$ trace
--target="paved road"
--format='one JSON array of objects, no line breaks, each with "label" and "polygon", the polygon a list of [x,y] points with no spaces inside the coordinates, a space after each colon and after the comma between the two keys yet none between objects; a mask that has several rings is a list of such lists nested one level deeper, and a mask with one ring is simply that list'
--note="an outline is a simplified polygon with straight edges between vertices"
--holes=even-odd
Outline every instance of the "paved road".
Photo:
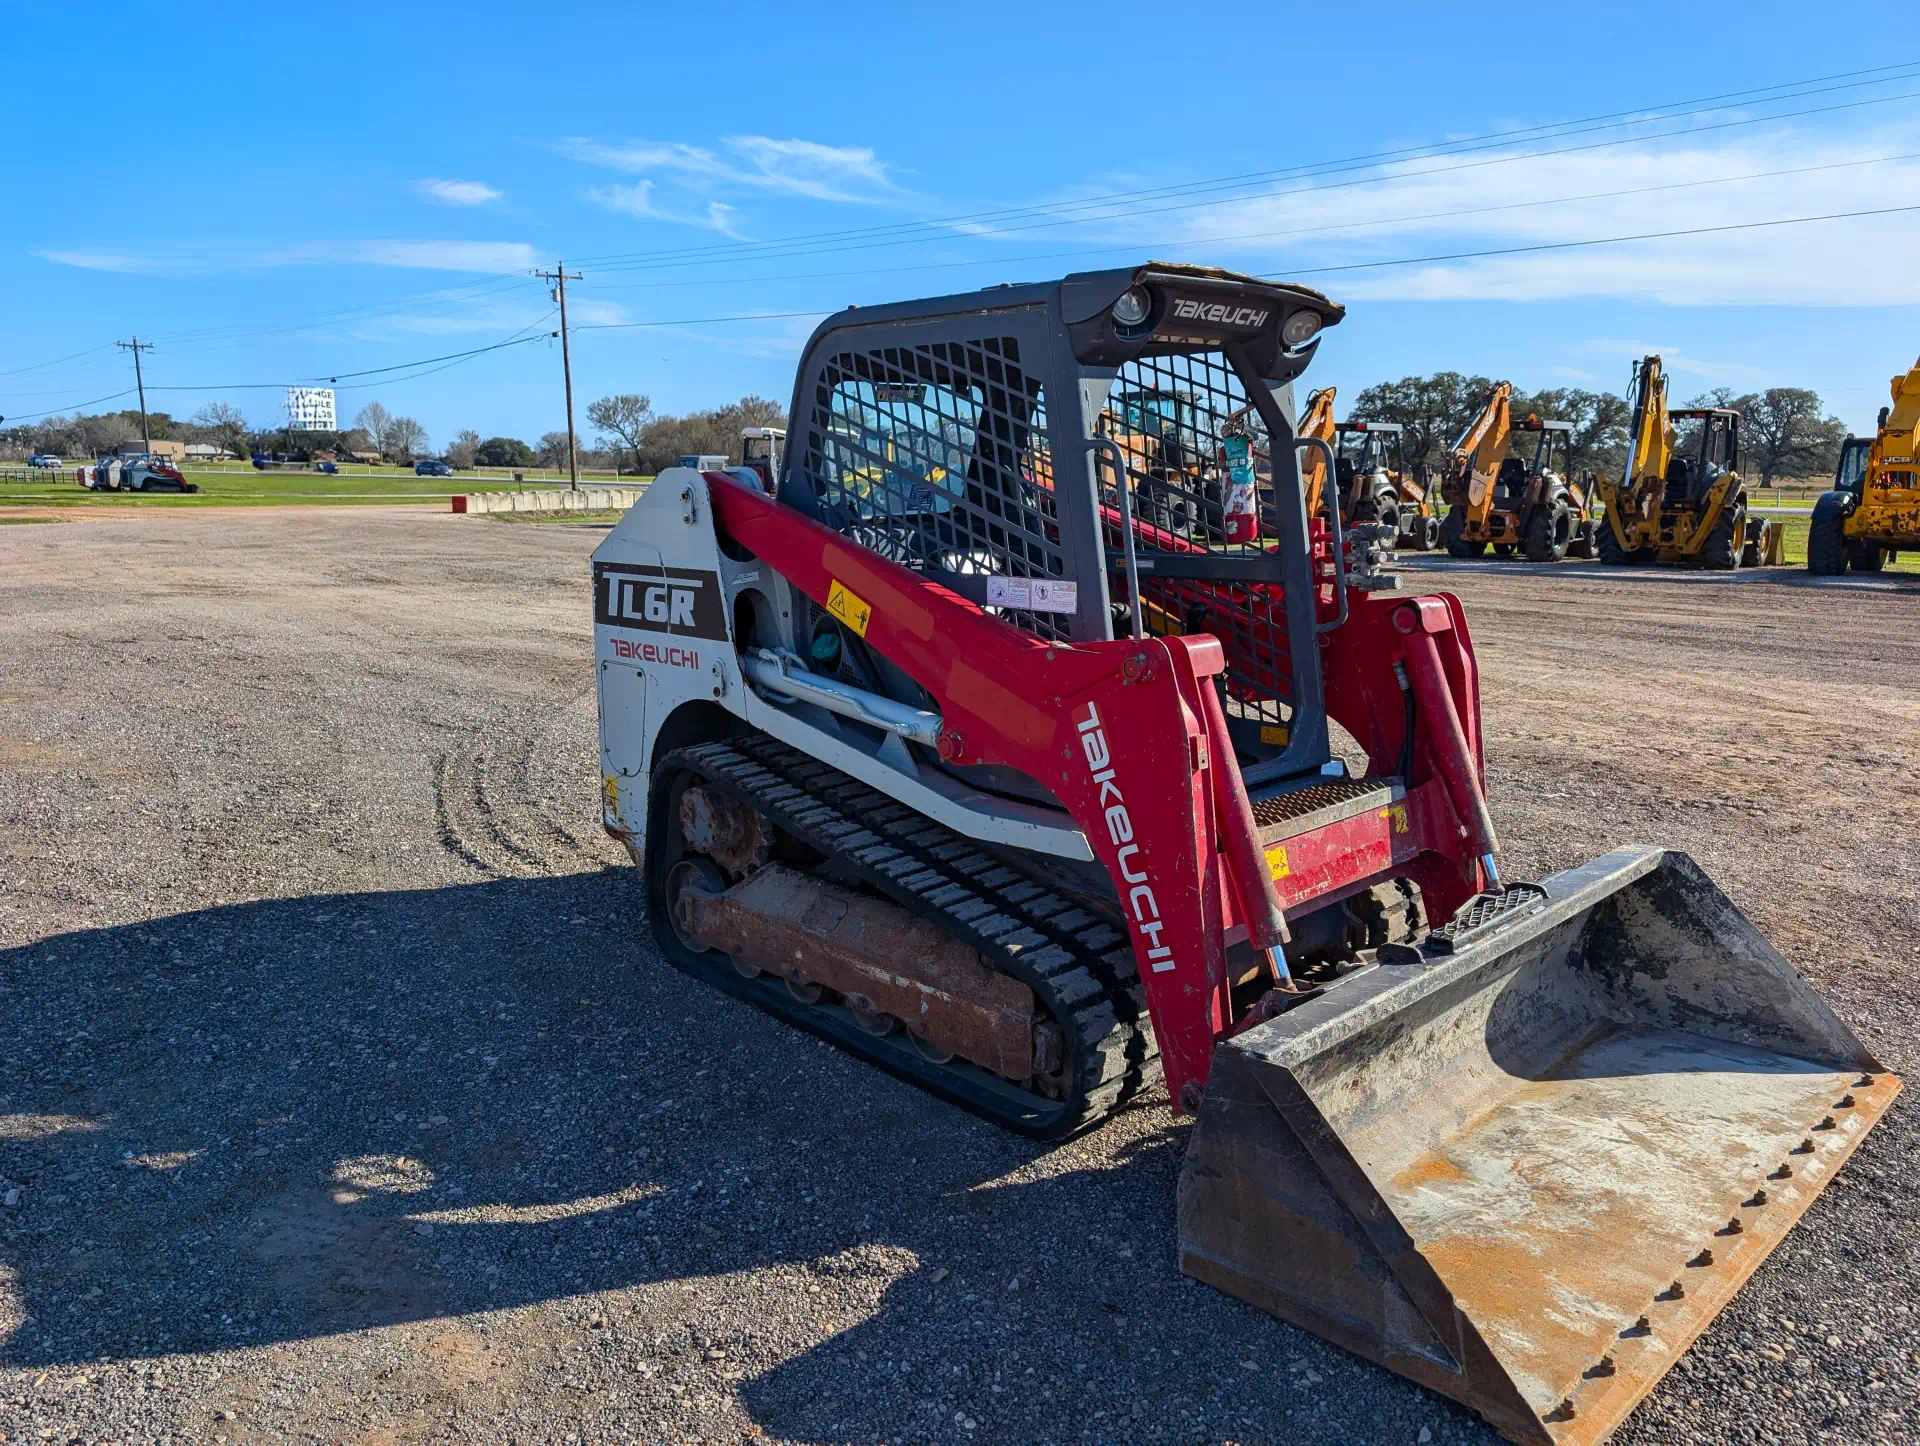
[{"label": "paved road", "polygon": [[[592,527],[509,527],[406,508],[150,514],[0,534],[0,1428],[9,1439],[110,1441],[1488,1442],[1469,1413],[1180,1276],[1172,1258],[1173,1189],[1184,1138],[1157,1093],[1088,1138],[1051,1151],[1015,1141],[667,972],[646,940],[631,875],[598,831],[585,563]],[[1913,1069],[1920,921],[1911,743],[1920,715],[1920,597],[1758,584],[1728,589],[1510,566],[1419,571],[1467,597],[1485,667],[1495,792],[1515,874],[1555,869],[1634,837],[1693,850],[1894,1067]],[[1911,1441],[1919,1368],[1914,1108],[1904,1104],[1620,1437],[1623,1442]]]}]

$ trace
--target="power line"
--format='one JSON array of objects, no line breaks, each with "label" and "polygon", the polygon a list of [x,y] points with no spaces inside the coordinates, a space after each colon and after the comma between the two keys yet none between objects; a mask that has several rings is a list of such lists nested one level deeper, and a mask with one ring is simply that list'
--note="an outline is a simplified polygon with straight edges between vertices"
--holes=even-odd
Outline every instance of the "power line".
[{"label": "power line", "polygon": [[[195,393],[226,392],[245,390],[283,390],[287,387],[323,380],[333,382],[343,378],[356,378],[427,367],[442,370],[484,354],[551,338],[559,333],[545,333],[531,336],[516,336],[484,347],[358,372],[343,372],[330,377],[307,378],[302,382],[265,382],[212,384],[208,385],[180,384],[159,385],[149,390]],[[33,414],[11,417],[12,422],[19,423],[71,412],[133,394],[136,389],[124,389],[106,396],[72,403]],[[152,343],[139,343],[142,349],[152,349]],[[414,377],[395,378],[407,382]],[[360,389],[356,385],[341,390]]]},{"label": "power line", "polygon": [[554,285],[561,322],[559,334],[562,344],[570,490],[578,490],[578,466],[570,365],[570,352],[567,323],[565,286],[568,279],[581,280],[580,272],[568,273],[563,264],[557,264],[551,272],[535,270],[533,275]]},{"label": "power line", "polygon": [[[1019,259],[1022,264],[1128,252],[1171,250],[1406,225],[1411,222],[1438,220],[1655,193],[1920,159],[1920,152],[1905,153],[1732,176],[1666,183],[1587,194],[1384,217],[1369,221],[1339,222],[1320,226],[1250,232],[1167,241],[1141,242],[1023,255]],[[755,283],[908,273],[1006,264],[1006,257],[991,257],[942,262],[914,263],[906,266],[754,277]],[[599,287],[599,291],[650,290],[714,284],[708,279],[637,283],[624,287]]]},{"label": "power line", "polygon": [[1599,238],[1547,243],[1311,268],[1290,269],[1283,273],[1264,273],[1261,279],[1282,280],[1303,276],[1519,254],[1534,252],[1582,248],[1642,241],[1868,217],[1920,211],[1920,204],[1915,204],[1799,217],[1781,218]]},{"label": "power line", "polygon": [[151,453],[151,439],[141,362],[142,350],[153,350],[153,342],[141,343],[136,334],[131,341],[116,341],[115,346],[132,352],[136,373],[136,387],[138,391],[142,425],[143,445],[147,452]]},{"label": "power line", "polygon": [[[1026,231],[1069,225],[1082,225],[1304,194],[1322,196],[1341,189],[1418,181],[1434,176],[1475,169],[1762,124],[1777,121],[1920,98],[1920,90],[1775,115],[1745,118],[1647,135],[1627,136],[1550,150],[1526,151],[1397,174],[1270,190],[1253,195],[1098,216],[1048,220],[997,230],[991,234],[1000,239]],[[787,256],[814,255],[920,244],[932,239],[952,239],[911,236],[840,246],[788,251]],[[659,270],[698,265],[715,265],[746,258],[723,257],[599,267],[597,271]]]},{"label": "power line", "polygon": [[[670,264],[752,258],[777,250],[784,254],[811,254],[818,250],[857,249],[814,246],[816,242],[896,236],[903,231],[933,231],[941,234],[926,239],[948,239],[947,228],[998,220],[1016,220],[1034,216],[1061,216],[1068,212],[1111,206],[1124,200],[1149,199],[1339,172],[1362,167],[1375,168],[1396,160],[1472,153],[1552,130],[1575,135],[1627,124],[1681,118],[1730,108],[1717,102],[1759,96],[1768,91],[1796,89],[1798,94],[1770,97],[1774,102],[1911,78],[1886,72],[1915,70],[1920,60],[1696,98],[1692,100],[1563,121],[1313,163],[1088,198],[834,232],[823,232],[764,242],[731,242],[650,252],[616,253],[584,259],[603,270],[644,269],[648,263]],[[1750,118],[1733,124],[1753,124],[1911,97],[1876,97],[1842,106]],[[1720,127],[1706,127],[1624,139],[1657,139]],[[1833,79],[1850,84],[1807,89]],[[902,244],[923,238],[915,236],[881,244]],[[642,265],[630,268],[609,264],[624,260]],[[1563,151],[1547,151],[1534,154],[1553,155]],[[1424,170],[1414,176],[1438,173]]]},{"label": "power line", "polygon": [[133,394],[134,389],[124,389],[117,392],[85,401],[73,403],[38,413],[21,416],[10,416],[7,420],[15,425],[82,409],[109,401],[118,400]]}]

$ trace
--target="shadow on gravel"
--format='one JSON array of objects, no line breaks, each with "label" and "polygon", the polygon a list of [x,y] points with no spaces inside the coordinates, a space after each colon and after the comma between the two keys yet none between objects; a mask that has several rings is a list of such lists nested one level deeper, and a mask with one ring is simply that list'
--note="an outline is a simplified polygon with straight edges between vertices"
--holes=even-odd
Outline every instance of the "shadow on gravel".
[{"label": "shadow on gravel", "polygon": [[[626,869],[432,890],[318,897],[240,905],[58,937],[0,954],[0,1199],[0,1361],[19,1368],[219,1350],[559,1302],[545,1324],[584,1339],[677,1338],[691,1359],[709,1345],[772,1350],[784,1363],[741,1383],[744,1402],[769,1432],[808,1440],[926,1424],[937,1403],[999,1418],[1017,1439],[1069,1438],[1150,1411],[1271,1415],[1292,1376],[1251,1376],[1240,1359],[1331,1367],[1338,1352],[1179,1276],[1173,1257],[1173,1194],[1185,1132],[1123,1122],[1052,1157],[669,971],[647,941],[632,875]],[[1381,1373],[1343,1404],[1300,1400],[1301,1411],[1369,1437],[1384,1408],[1436,1420],[1449,1409]],[[672,1289],[605,1297],[628,1286],[672,1282]]]}]

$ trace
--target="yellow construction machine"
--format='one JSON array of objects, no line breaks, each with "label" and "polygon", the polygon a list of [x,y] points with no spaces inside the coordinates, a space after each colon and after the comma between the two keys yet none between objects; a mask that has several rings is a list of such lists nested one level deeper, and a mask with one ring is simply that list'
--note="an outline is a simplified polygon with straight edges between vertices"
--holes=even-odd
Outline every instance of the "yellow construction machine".
[{"label": "yellow construction machine", "polygon": [[1727,408],[1669,409],[1666,378],[1658,355],[1649,355],[1636,366],[1629,394],[1632,410],[1628,452],[1621,482],[1595,479],[1605,512],[1598,529],[1598,555],[1608,564],[1665,563],[1729,570],[1744,566],[1777,565],[1783,561],[1782,524],[1750,516],[1748,490],[1738,471],[1741,413]]},{"label": "yellow construction machine", "polygon": [[1302,444],[1301,469],[1306,504],[1305,513],[1310,518],[1321,515],[1324,505],[1324,496],[1329,470],[1319,448],[1310,444],[1316,441],[1331,449],[1335,441],[1337,429],[1334,417],[1335,387],[1328,386],[1312,393],[1298,423],[1295,435]]},{"label": "yellow construction machine", "polygon": [[1591,514],[1591,485],[1570,477],[1571,427],[1568,423],[1512,414],[1512,384],[1502,381],[1493,387],[1481,410],[1454,445],[1441,481],[1441,495],[1449,510],[1440,530],[1449,555],[1460,558],[1480,556],[1491,546],[1496,556],[1511,557],[1517,551],[1529,562],[1550,562],[1593,555],[1596,526]]},{"label": "yellow construction machine", "polygon": [[1335,388],[1330,386],[1313,392],[1295,430],[1302,447],[1300,464],[1309,518],[1325,515],[1328,468],[1313,440],[1327,444],[1334,458],[1335,493],[1341,500],[1343,524],[1373,523],[1395,527],[1397,545],[1425,551],[1439,546],[1439,510],[1424,464],[1408,464],[1403,453],[1404,429],[1400,424],[1372,421],[1334,422]]},{"label": "yellow construction machine", "polygon": [[1839,575],[1850,569],[1876,573],[1902,550],[1920,550],[1920,459],[1916,458],[1915,433],[1920,420],[1920,360],[1911,371],[1891,379],[1892,407],[1881,408],[1875,438],[1847,437],[1841,452],[1833,489],[1816,500],[1809,533],[1807,569],[1817,575]]}]

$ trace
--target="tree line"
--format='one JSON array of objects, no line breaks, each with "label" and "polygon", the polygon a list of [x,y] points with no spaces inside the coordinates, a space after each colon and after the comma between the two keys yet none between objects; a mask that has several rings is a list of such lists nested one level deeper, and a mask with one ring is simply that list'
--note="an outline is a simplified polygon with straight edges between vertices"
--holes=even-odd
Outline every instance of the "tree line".
[{"label": "tree line", "polygon": [[[578,448],[581,466],[645,476],[671,466],[682,454],[723,455],[738,462],[742,427],[787,425],[781,404],[752,394],[717,408],[678,415],[656,412],[645,394],[621,393],[600,397],[586,408],[593,437]],[[355,416],[352,428],[336,433],[299,433],[251,427],[237,406],[213,401],[182,421],[160,411],[148,414],[153,438],[207,443],[244,458],[257,451],[305,460],[318,452],[366,455],[404,466],[431,454],[431,437],[423,425],[372,400]],[[1765,486],[1783,477],[1831,476],[1846,429],[1810,388],[1777,387],[1738,395],[1723,387],[1691,399],[1686,405],[1729,407],[1742,412],[1742,470]],[[1375,384],[1360,392],[1346,415],[1355,420],[1395,422],[1404,426],[1407,461],[1438,465],[1483,405],[1494,383],[1488,377],[1444,371]],[[1570,468],[1617,475],[1624,462],[1629,418],[1626,400],[1614,394],[1571,387],[1513,392],[1514,413],[1571,422]],[[142,434],[138,411],[57,417],[0,431],[0,457],[47,453],[76,458],[103,456]],[[548,431],[536,443],[462,428],[444,450],[445,459],[458,470],[476,466],[565,468],[566,431]]]},{"label": "tree line", "polygon": [[[1741,412],[1741,470],[1764,486],[1786,477],[1831,476],[1848,429],[1827,412],[1817,392],[1804,388],[1778,387],[1737,395],[1724,386],[1691,399],[1684,406],[1729,408]],[[1402,424],[1407,462],[1438,466],[1485,404],[1495,383],[1490,378],[1445,371],[1428,376],[1410,376],[1368,387],[1358,395],[1347,415],[1353,419]],[[1631,418],[1626,400],[1615,394],[1575,388],[1550,388],[1528,393],[1516,387],[1510,404],[1514,415],[1571,423],[1569,470],[1576,472],[1590,470],[1617,477],[1624,466]]]},{"label": "tree line", "polygon": [[[785,410],[780,404],[752,394],[717,408],[680,415],[656,413],[645,394],[614,394],[592,402],[586,416],[596,435],[578,438],[578,460],[583,467],[648,475],[673,465],[682,454],[722,455],[739,462],[742,427],[785,427]],[[318,454],[372,456],[402,466],[433,454],[431,434],[416,418],[392,413],[374,400],[361,409],[350,428],[332,432],[299,432],[251,426],[238,407],[226,402],[208,403],[187,420],[151,411],[146,421],[152,439],[212,445],[243,459],[258,452],[306,462]],[[45,453],[78,459],[108,455],[143,434],[138,410],[51,417],[0,431],[0,456],[20,458]],[[531,444],[519,438],[461,429],[440,454],[457,470],[476,466],[566,468],[567,432],[551,430]]]}]

